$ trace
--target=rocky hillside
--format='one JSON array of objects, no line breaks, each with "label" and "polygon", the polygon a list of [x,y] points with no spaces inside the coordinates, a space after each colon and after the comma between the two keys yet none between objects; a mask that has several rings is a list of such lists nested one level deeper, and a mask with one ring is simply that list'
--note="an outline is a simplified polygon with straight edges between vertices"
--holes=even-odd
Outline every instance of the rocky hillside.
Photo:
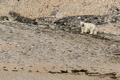
[{"label": "rocky hillside", "polygon": [[[120,64],[120,0],[0,0],[0,75],[0,80],[15,80],[54,80],[120,80],[120,68],[119,70]],[[78,28],[80,21],[88,22],[93,23],[97,26],[98,35],[80,34],[80,28]],[[15,79],[14,77],[18,78],[20,79]],[[48,74],[48,77],[45,75]],[[25,77],[21,77],[22,75]],[[20,76],[20,78],[16,76]],[[31,76],[32,78],[28,77]]]},{"label": "rocky hillside", "polygon": [[119,4],[120,6],[120,0],[98,0],[100,1],[96,0],[0,0],[0,14],[1,16],[8,15],[9,12],[12,11],[20,13],[21,15],[29,18],[33,18],[50,16],[55,16],[59,18],[61,18],[67,16],[85,15],[99,15],[106,14],[110,13],[109,10],[112,6],[120,7]]}]

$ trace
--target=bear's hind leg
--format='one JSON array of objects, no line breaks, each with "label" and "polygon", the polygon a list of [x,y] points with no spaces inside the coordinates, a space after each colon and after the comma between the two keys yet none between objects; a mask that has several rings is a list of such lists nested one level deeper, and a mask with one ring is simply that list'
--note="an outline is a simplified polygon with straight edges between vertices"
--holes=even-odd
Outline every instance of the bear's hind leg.
[{"label": "bear's hind leg", "polygon": [[94,32],[93,28],[91,31],[90,29],[90,34],[93,34]]},{"label": "bear's hind leg", "polygon": [[97,33],[96,29],[95,31],[94,29],[94,35],[98,34]]}]

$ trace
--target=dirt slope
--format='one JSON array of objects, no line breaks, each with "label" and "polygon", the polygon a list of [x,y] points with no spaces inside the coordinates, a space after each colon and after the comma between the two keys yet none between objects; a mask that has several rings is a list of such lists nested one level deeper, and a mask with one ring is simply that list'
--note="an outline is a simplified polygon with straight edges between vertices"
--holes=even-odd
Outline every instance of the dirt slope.
[{"label": "dirt slope", "polygon": [[8,14],[10,11],[14,11],[19,13],[23,16],[31,18],[43,17],[44,15],[44,17],[53,16],[57,16],[59,18],[67,16],[84,15],[98,15],[107,14],[109,13],[109,9],[113,6],[116,6],[120,8],[120,1],[118,0],[109,0],[111,1],[105,0],[98,0],[100,1],[94,0],[8,0],[10,1],[1,0],[0,3],[0,15],[5,16],[3,15],[8,15]]},{"label": "dirt slope", "polygon": [[[120,0],[98,0],[100,1],[94,0],[7,0],[0,0],[0,16],[5,16],[5,17],[9,19],[8,12],[12,11],[16,12],[21,15],[19,16],[12,22],[6,22],[1,21],[2,18],[0,17],[0,75],[0,79],[3,80],[31,80],[47,80],[45,79],[52,80],[97,80],[95,79],[102,80],[119,80],[120,78],[120,33]],[[98,32],[99,34],[95,35],[83,34],[85,35],[80,34],[80,29],[76,27],[79,26],[79,22],[81,21],[90,22],[96,24]],[[36,23],[36,19],[39,19],[40,24]]]},{"label": "dirt slope", "polygon": [[[117,41],[114,39],[114,35],[112,36],[108,36],[108,38],[105,36],[101,37],[97,36],[76,34],[70,33],[60,30],[52,30],[48,28],[47,27],[46,29],[44,25],[29,25],[18,23],[7,23],[9,22],[0,24],[1,26],[1,31],[0,40],[1,40],[0,44],[1,50],[0,59],[1,67],[1,71],[24,72],[41,73],[61,74],[76,75],[74,74],[79,75],[96,76],[100,77],[119,78],[120,74],[120,68],[119,70],[120,62],[120,56],[115,54],[119,54],[120,46],[120,36],[117,36],[118,40]],[[107,34],[103,34],[104,36],[105,35]],[[99,34],[99,35],[103,36],[100,34]]]}]

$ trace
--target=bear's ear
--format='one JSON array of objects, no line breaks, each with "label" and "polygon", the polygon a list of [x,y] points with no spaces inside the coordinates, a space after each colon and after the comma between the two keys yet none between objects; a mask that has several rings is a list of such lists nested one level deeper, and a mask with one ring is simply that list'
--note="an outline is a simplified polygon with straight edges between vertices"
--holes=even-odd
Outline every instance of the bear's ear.
[{"label": "bear's ear", "polygon": [[81,26],[84,27],[84,23],[83,22]]}]

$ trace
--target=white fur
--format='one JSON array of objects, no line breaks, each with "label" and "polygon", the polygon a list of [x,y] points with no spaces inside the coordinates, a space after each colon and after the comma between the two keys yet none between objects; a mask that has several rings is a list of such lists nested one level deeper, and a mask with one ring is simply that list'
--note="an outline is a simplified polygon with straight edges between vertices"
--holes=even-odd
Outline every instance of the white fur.
[{"label": "white fur", "polygon": [[94,24],[90,23],[80,22],[81,32],[82,33],[87,33],[89,30],[91,35],[92,34],[96,35],[97,34],[96,27]]}]

